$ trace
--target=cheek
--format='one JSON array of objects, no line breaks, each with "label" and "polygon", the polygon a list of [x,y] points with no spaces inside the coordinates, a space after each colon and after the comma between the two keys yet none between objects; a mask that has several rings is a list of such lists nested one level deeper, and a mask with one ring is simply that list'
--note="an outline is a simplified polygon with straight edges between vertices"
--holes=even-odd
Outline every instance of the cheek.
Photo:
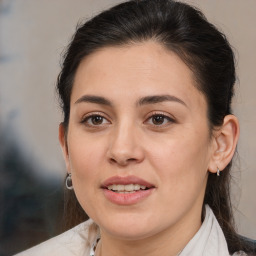
[{"label": "cheek", "polygon": [[172,212],[174,206],[177,211],[175,215],[178,218],[177,214],[193,206],[195,202],[202,200],[204,194],[207,178],[207,154],[202,148],[206,148],[200,143],[195,144],[190,141],[182,141],[172,141],[166,142],[164,146],[153,152],[154,158],[151,164],[157,172],[159,188],[159,195],[161,199],[161,205],[165,205],[165,211]]},{"label": "cheek", "polygon": [[106,155],[104,147],[104,143],[100,143],[100,141],[94,140],[84,136],[77,136],[73,135],[75,136],[70,136],[69,151],[71,166],[72,171],[77,178],[78,182],[89,182],[93,178],[101,171],[102,167],[103,159]]},{"label": "cheek", "polygon": [[99,185],[100,187],[99,178],[100,174],[103,170],[104,173],[103,157],[105,156],[103,145],[82,136],[76,136],[72,135],[74,136],[70,136],[69,145],[69,150],[70,160],[72,175],[72,179],[75,193],[78,200],[82,207],[89,216],[93,212],[97,210],[95,202],[99,201],[98,195]]},{"label": "cheek", "polygon": [[[199,136],[198,132],[194,132],[188,133],[187,131],[186,135],[176,136],[167,138],[159,144],[156,142],[149,147],[148,152],[151,166],[153,166],[157,171],[161,180],[170,184],[169,189],[182,189],[186,186],[191,186],[195,185],[203,180],[207,171],[208,164],[209,160],[209,150],[206,149],[209,147],[209,140],[207,136]],[[205,132],[200,134],[206,134]]]}]

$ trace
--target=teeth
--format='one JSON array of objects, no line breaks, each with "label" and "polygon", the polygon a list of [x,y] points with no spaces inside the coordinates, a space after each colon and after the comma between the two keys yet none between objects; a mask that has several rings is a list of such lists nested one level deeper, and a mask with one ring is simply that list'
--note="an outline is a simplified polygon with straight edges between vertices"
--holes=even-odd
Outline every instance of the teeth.
[{"label": "teeth", "polygon": [[124,192],[124,193],[137,191],[141,189],[144,190],[146,189],[146,186],[141,185],[137,184],[132,184],[122,185],[118,184],[114,184],[109,186],[108,185],[108,190],[111,190],[119,192]]},{"label": "teeth", "polygon": [[125,185],[124,188],[124,190],[130,192],[130,191],[134,191],[135,190],[135,186],[132,184],[128,184],[130,185]]},{"label": "teeth", "polygon": [[124,185],[116,185],[116,190],[119,191],[124,191]]},{"label": "teeth", "polygon": [[[134,190],[140,190],[140,188],[141,186],[137,184],[134,185]],[[143,187],[144,187],[144,186],[143,185]]]}]

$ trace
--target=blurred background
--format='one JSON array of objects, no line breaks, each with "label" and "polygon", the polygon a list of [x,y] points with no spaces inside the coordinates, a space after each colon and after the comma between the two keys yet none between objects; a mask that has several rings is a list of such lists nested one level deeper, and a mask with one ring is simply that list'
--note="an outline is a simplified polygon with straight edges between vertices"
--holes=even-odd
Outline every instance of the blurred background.
[{"label": "blurred background", "polygon": [[[62,118],[54,88],[57,75],[60,70],[61,53],[69,42],[78,22],[90,18],[102,10],[122,1],[118,0],[22,0],[0,0],[0,256],[8,256],[32,246],[53,236],[60,233],[63,207],[63,182],[66,172],[58,141],[58,125]],[[234,103],[234,112],[239,117],[241,125],[241,135],[238,147],[239,154],[235,161],[233,188],[233,197],[235,204],[235,215],[239,232],[243,235],[256,239],[256,141],[255,133],[256,129],[256,50],[256,0],[234,0],[230,1],[216,0],[195,0],[186,1],[198,7],[205,13],[206,17],[227,35],[236,52],[239,79],[237,83],[236,96]]]}]

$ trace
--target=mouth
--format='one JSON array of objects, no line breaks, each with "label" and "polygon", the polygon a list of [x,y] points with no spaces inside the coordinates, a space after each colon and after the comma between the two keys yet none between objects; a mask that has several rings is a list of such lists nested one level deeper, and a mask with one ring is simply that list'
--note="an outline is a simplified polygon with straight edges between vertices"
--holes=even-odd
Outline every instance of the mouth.
[{"label": "mouth", "polygon": [[147,198],[152,194],[156,187],[152,184],[138,177],[134,176],[128,176],[124,177],[120,176],[115,176],[108,179],[103,183],[101,187],[103,190],[105,197],[110,201],[115,204],[122,205],[130,205],[138,203]]},{"label": "mouth", "polygon": [[129,184],[125,185],[119,184],[114,184],[112,185],[107,186],[107,189],[117,193],[121,193],[125,194],[130,193],[134,193],[141,190],[146,190],[151,189],[143,185],[137,184]]}]

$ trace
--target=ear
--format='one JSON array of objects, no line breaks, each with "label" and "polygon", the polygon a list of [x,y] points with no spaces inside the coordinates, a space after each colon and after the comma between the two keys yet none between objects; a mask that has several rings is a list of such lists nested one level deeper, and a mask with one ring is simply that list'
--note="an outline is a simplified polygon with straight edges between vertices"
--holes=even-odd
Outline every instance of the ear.
[{"label": "ear", "polygon": [[67,141],[66,133],[65,128],[63,123],[60,123],[59,128],[59,140],[62,150],[62,151],[66,165],[67,171],[70,173],[71,172],[70,165],[69,155]]},{"label": "ear", "polygon": [[220,171],[224,169],[229,163],[232,159],[233,156],[236,149],[237,144],[239,135],[239,123],[237,118],[233,115],[227,115],[224,119],[223,124],[219,129],[214,132],[213,145],[213,150],[210,162],[208,168],[209,172],[216,173],[217,169],[218,167]]}]

